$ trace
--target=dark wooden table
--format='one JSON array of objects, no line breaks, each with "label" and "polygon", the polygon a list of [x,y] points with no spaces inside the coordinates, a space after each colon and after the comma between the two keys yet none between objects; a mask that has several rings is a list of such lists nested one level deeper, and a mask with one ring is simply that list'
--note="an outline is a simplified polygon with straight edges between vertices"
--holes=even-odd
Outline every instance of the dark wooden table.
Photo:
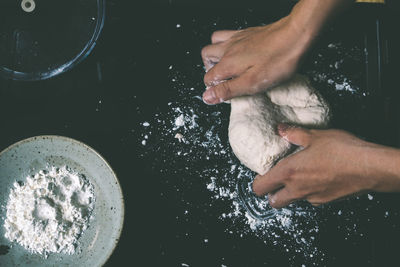
[{"label": "dark wooden table", "polygon": [[[275,246],[253,235],[228,234],[229,221],[222,221],[218,218],[229,203],[212,199],[212,195],[206,187],[209,180],[199,179],[199,175],[204,169],[227,165],[224,161],[184,160],[167,150],[174,151],[175,142],[169,145],[162,128],[152,125],[152,133],[144,147],[142,142],[146,133],[143,122],[154,122],[156,113],[164,120],[171,120],[169,103],[194,104],[204,113],[221,112],[222,123],[216,126],[221,132],[221,142],[227,145],[226,130],[229,106],[203,107],[187,96],[201,95],[204,88],[202,81],[203,72],[200,51],[208,42],[213,31],[226,28],[235,29],[271,22],[288,13],[293,1],[268,1],[263,4],[254,2],[231,6],[229,1],[223,1],[216,6],[211,2],[187,1],[152,1],[144,3],[110,0],[107,4],[107,17],[104,30],[93,53],[73,70],[49,80],[38,82],[24,82],[0,80],[0,150],[26,137],[45,134],[63,135],[83,141],[97,150],[109,161],[119,177],[124,193],[126,208],[125,225],[119,244],[106,266],[180,266],[184,263],[193,266],[287,266],[312,266],[312,262],[319,266],[388,266],[397,259],[400,234],[399,195],[374,195],[374,202],[362,197],[358,200],[335,203],[325,208],[320,219],[320,231],[316,238],[317,245],[324,255],[317,259],[306,259],[294,253],[287,253],[279,244]],[[390,145],[398,145],[397,116],[391,103],[395,101],[396,93],[386,89],[394,86],[390,77],[392,65],[382,62],[386,75],[377,86],[377,42],[390,48],[392,28],[383,21],[384,34],[390,38],[372,41],[376,36],[376,18],[370,14],[371,8],[358,7],[338,19],[321,37],[310,54],[301,71],[311,76],[325,72],[334,77],[349,77],[357,93],[339,91],[325,79],[313,81],[331,103],[335,113],[333,126],[351,131],[367,139]],[[337,70],[330,65],[344,58],[344,62]],[[340,50],[329,50],[329,44],[340,44]],[[355,211],[342,216],[337,215],[338,210]],[[358,231],[347,229],[356,223]],[[364,48],[370,49],[370,58],[366,56]]]}]

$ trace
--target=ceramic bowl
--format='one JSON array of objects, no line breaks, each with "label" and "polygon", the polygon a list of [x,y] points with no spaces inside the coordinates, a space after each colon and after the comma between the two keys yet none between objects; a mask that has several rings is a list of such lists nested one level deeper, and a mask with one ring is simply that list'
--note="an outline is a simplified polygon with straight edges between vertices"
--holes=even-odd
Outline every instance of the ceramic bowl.
[{"label": "ceramic bowl", "polygon": [[[55,266],[59,267],[66,266],[102,266],[112,253],[118,242],[122,230],[124,215],[124,203],[121,188],[117,178],[110,166],[95,150],[80,142],[69,138],[58,136],[38,136],[21,141],[9,147],[0,153],[0,205],[1,209],[0,224],[0,266]],[[68,166],[75,171],[85,175],[93,185],[96,199],[93,216],[88,229],[86,229],[78,240],[78,248],[79,252],[72,255],[57,253],[52,253],[46,258],[41,255],[31,253],[15,242],[11,242],[4,237],[5,232],[4,223],[6,212],[5,208],[9,193],[15,181],[24,181],[28,175],[32,175],[51,166],[59,167]]]}]

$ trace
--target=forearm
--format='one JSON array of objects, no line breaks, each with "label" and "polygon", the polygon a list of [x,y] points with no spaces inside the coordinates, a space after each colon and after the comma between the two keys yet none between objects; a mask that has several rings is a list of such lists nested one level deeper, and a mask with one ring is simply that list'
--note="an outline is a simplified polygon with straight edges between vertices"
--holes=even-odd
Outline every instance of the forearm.
[{"label": "forearm", "polygon": [[381,192],[400,192],[400,150],[388,147],[377,145],[371,145],[371,149],[368,149],[364,157],[366,167],[367,175],[373,179],[372,188],[370,188],[374,191]]},{"label": "forearm", "polygon": [[289,15],[269,25],[249,28],[237,31],[219,31],[214,33],[212,37],[212,43],[202,49],[202,56],[207,72],[204,78],[204,82],[207,88],[203,95],[203,100],[208,104],[217,104],[241,95],[251,95],[268,89],[288,79],[295,73],[306,53],[321,30],[335,14],[348,4],[355,0],[300,0]]},{"label": "forearm", "polygon": [[355,1],[353,0],[302,0],[297,3],[288,17],[293,28],[298,32],[302,32],[302,39],[300,40],[303,44],[306,51],[313,41],[327,23],[341,11]]}]

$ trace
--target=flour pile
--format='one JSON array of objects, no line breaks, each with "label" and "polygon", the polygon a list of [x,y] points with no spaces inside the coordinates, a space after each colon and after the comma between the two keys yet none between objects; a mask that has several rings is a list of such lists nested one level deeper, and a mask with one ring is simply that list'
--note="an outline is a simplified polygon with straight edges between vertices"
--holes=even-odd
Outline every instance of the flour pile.
[{"label": "flour pile", "polygon": [[76,251],[77,241],[84,230],[88,228],[95,201],[94,192],[94,188],[84,175],[73,172],[70,168],[65,166],[61,168],[52,167],[48,170],[42,170],[32,176],[27,176],[25,183],[15,182],[13,188],[10,193],[6,208],[6,216],[4,225],[5,229],[5,237],[11,241],[16,242],[28,250],[33,253],[41,254],[47,257],[49,253],[57,253],[74,254]]}]

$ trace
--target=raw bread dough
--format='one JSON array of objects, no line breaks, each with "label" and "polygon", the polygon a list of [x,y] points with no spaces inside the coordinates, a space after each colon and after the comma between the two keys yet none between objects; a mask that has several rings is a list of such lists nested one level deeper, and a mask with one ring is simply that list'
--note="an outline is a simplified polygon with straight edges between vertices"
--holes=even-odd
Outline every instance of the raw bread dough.
[{"label": "raw bread dough", "polygon": [[312,128],[321,128],[326,127],[329,121],[329,108],[327,104],[314,88],[312,88],[307,78],[297,74],[294,78],[285,83],[266,92],[251,96],[244,96],[235,98],[231,100],[231,111],[229,129],[229,141],[234,153],[241,162],[252,170],[262,175],[266,173],[278,160],[287,155],[290,151],[291,146],[289,142],[279,136],[277,132],[276,128],[279,123],[285,123]]}]

